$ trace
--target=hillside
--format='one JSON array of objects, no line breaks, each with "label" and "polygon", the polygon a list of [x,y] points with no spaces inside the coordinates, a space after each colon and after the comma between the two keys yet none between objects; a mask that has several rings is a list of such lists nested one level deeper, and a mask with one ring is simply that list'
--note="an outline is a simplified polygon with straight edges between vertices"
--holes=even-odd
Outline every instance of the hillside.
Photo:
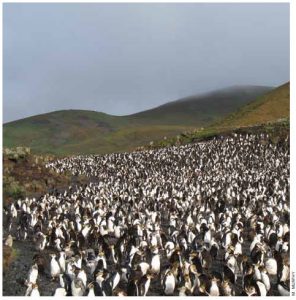
[{"label": "hillside", "polygon": [[187,97],[176,101],[170,102],[156,108],[129,116],[139,121],[144,121],[150,123],[161,120],[162,123],[169,124],[178,124],[180,117],[183,122],[194,125],[198,124],[199,125],[209,124],[219,118],[223,117],[260,96],[271,90],[271,87],[253,86],[236,86],[227,88],[196,96]]},{"label": "hillside", "polygon": [[148,143],[152,140],[158,140],[164,137],[172,137],[184,131],[191,131],[195,128],[207,125],[222,118],[228,114],[236,110],[241,106],[268,92],[272,88],[252,86],[242,86],[225,89],[202,95],[191,97],[168,103],[153,109],[127,116],[114,116],[92,111],[74,110],[58,111],[35,116],[4,124],[3,129],[3,143],[4,147],[26,146],[31,148],[34,153],[48,153],[59,155],[98,153],[105,153],[131,150]]},{"label": "hillside", "polygon": [[289,82],[269,92],[262,96],[258,99],[249,103],[227,117],[220,122],[219,122],[214,126],[225,127],[236,127],[249,126],[258,124],[262,124],[270,122],[274,122],[284,118],[289,118],[290,112],[290,84]]},{"label": "hillside", "polygon": [[204,128],[196,129],[192,131],[183,132],[182,134],[166,140],[160,140],[155,142],[153,147],[160,147],[178,144],[183,144],[205,139],[222,134],[227,134],[234,131],[237,132],[269,132],[273,137],[284,136],[289,133],[290,103],[290,84],[289,82],[270,91],[236,110],[225,117],[209,125]]}]

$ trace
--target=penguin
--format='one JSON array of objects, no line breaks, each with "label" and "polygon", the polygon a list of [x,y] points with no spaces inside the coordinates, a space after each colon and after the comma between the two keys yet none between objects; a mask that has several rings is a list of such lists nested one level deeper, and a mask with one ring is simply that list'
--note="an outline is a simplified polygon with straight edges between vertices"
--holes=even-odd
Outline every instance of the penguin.
[{"label": "penguin", "polygon": [[186,287],[184,286],[180,286],[182,287],[178,288],[179,294],[179,296],[183,297],[188,296],[188,291]]},{"label": "penguin", "polygon": [[139,296],[138,279],[134,278],[131,278],[128,283],[127,288],[127,296]]},{"label": "penguin", "polygon": [[283,296],[290,296],[290,289],[288,285],[287,285],[283,282],[279,282],[277,285],[277,289],[280,295]]},{"label": "penguin", "polygon": [[201,261],[202,263],[202,267],[207,270],[211,269],[212,263],[212,257],[210,253],[208,252],[206,248],[204,248],[201,253],[201,257],[202,257]]},{"label": "penguin", "polygon": [[140,264],[139,262],[140,271],[141,269],[142,276],[146,275],[148,270],[150,269],[150,265],[149,264],[145,262],[141,262]]},{"label": "penguin", "polygon": [[53,295],[55,297],[62,297],[67,296],[67,291],[64,289],[66,288],[60,287],[56,289]]},{"label": "penguin", "polygon": [[201,285],[197,287],[197,288],[194,292],[194,296],[209,296],[209,294],[206,288],[205,284],[201,284]]},{"label": "penguin", "polygon": [[36,284],[38,277],[38,268],[37,264],[33,264],[35,265],[32,265],[28,275],[28,277],[26,281],[27,286],[29,284]]},{"label": "penguin", "polygon": [[[40,296],[40,293],[39,293],[37,284],[32,283],[28,283],[27,286],[28,286],[25,293],[25,296],[32,296],[32,292],[34,297],[35,296]],[[35,290],[34,293],[33,292],[33,288]],[[36,289],[37,286],[37,291]]]},{"label": "penguin", "polygon": [[[131,269],[128,265],[126,266],[122,266],[120,270],[120,276],[121,274],[120,280],[125,283],[128,283],[130,275],[131,275]],[[149,267],[150,269],[150,264]]]},{"label": "penguin", "polygon": [[114,288],[115,290],[120,281],[120,275],[118,271],[116,271],[112,273],[111,274],[108,280],[112,290],[113,292]]},{"label": "penguin", "polygon": [[255,264],[254,267],[254,276],[255,280],[260,280],[262,279],[261,275],[261,271],[259,269],[260,264],[259,266],[259,264]]},{"label": "penguin", "polygon": [[127,296],[127,293],[123,290],[119,288],[116,288],[113,293],[113,297],[114,296],[124,297]]},{"label": "penguin", "polygon": [[85,287],[81,279],[76,278],[72,281],[71,286],[71,290],[72,296],[83,296],[85,292]]},{"label": "penguin", "polygon": [[236,282],[236,277],[234,269],[233,269],[226,265],[224,265],[223,269],[224,279],[225,281],[225,279],[229,281],[230,283],[235,284]]},{"label": "penguin", "polygon": [[267,270],[264,268],[266,267],[260,266],[259,269],[261,273],[261,279],[264,284],[266,288],[267,293],[268,293],[271,287],[269,276],[268,277]]},{"label": "penguin", "polygon": [[74,274],[75,267],[73,263],[73,259],[69,259],[66,265],[66,268],[65,275],[67,275],[67,279],[68,277],[71,281],[72,280],[75,278],[75,272]]},{"label": "penguin", "polygon": [[99,296],[103,296],[103,292],[99,284],[97,283],[99,282],[94,281],[88,284],[88,291],[87,296],[90,297]]},{"label": "penguin", "polygon": [[267,294],[267,292],[266,287],[264,283],[260,281],[256,281],[256,284],[259,290],[258,296],[263,296],[264,298]]},{"label": "penguin", "polygon": [[140,294],[139,296],[146,296],[149,290],[151,282],[152,274],[148,273],[146,275],[142,276],[138,283]]},{"label": "penguin", "polygon": [[84,270],[85,269],[77,269],[77,274],[76,278],[81,280],[83,283],[84,287],[88,286],[87,285],[87,275]]},{"label": "penguin", "polygon": [[59,253],[59,257],[58,261],[60,268],[61,272],[64,273],[65,271],[66,264],[65,259],[65,253],[66,252],[62,251]]},{"label": "penguin", "polygon": [[176,285],[176,281],[174,276],[170,269],[165,275],[163,280],[163,284],[164,294],[168,296],[173,296],[174,294],[175,287]]},{"label": "penguin", "polygon": [[[105,279],[104,279],[102,283],[102,288],[103,296],[112,296],[112,288],[109,280]],[[108,275],[106,271],[105,270],[104,277],[105,278],[107,278]]]},{"label": "penguin", "polygon": [[[66,292],[67,297],[68,296],[71,295],[71,284],[72,280],[70,276],[67,274],[60,274],[59,277],[59,281],[61,288],[64,288]],[[73,278],[74,280],[74,277]]]},{"label": "penguin", "polygon": [[95,297],[96,296],[95,293],[94,289],[94,285],[95,284],[91,283],[87,286],[88,290],[87,295],[89,297]]},{"label": "penguin", "polygon": [[278,268],[277,277],[279,282],[286,282],[290,277],[290,269],[288,259],[286,256],[282,261],[280,268]]},{"label": "penguin", "polygon": [[245,285],[244,292],[245,292],[247,296],[260,296],[257,292],[256,287],[253,285],[247,285],[246,287]]},{"label": "penguin", "polygon": [[35,254],[33,257],[33,261],[38,267],[38,271],[40,274],[44,274],[46,266],[46,262],[44,256],[41,254]]},{"label": "penguin", "polygon": [[265,262],[265,268],[268,274],[271,275],[277,275],[277,269],[278,269],[277,265],[277,261],[273,258],[268,258]]},{"label": "penguin", "polygon": [[221,284],[221,295],[224,296],[235,296],[235,291],[233,287],[233,285],[227,278],[223,280]]},{"label": "penguin", "polygon": [[218,282],[217,278],[213,277],[211,280],[210,285],[208,290],[208,294],[211,296],[219,296],[220,294],[219,288],[218,286]]},{"label": "penguin", "polygon": [[183,283],[186,288],[188,292],[188,293],[192,293],[191,292],[193,288],[192,282],[190,276],[191,275],[187,273],[187,270],[185,274],[183,271],[183,278],[184,282]]},{"label": "penguin", "polygon": [[219,247],[217,243],[215,242],[214,244],[212,241],[210,250],[210,254],[212,257],[212,259],[216,259],[216,258],[218,254]]},{"label": "penguin", "polygon": [[203,269],[201,261],[196,252],[192,252],[191,254],[190,252],[190,259],[192,263],[193,264],[194,264],[198,273],[201,274],[203,273]]},{"label": "penguin", "polygon": [[35,282],[35,285],[33,282],[32,287],[32,289],[30,295],[32,297],[39,297],[40,295],[39,288],[38,290],[38,286]]},{"label": "penguin", "polygon": [[55,280],[58,276],[59,278],[59,275],[61,271],[60,267],[56,259],[56,254],[50,254],[51,258],[50,265],[50,273],[52,280]]},{"label": "penguin", "polygon": [[95,281],[98,282],[98,283],[102,289],[103,282],[105,281],[104,271],[102,270],[101,270],[100,271],[96,273]]},{"label": "penguin", "polygon": [[160,271],[160,257],[158,253],[157,251],[157,253],[153,252],[153,254],[151,262],[151,272],[154,274],[158,275]]},{"label": "penguin", "polygon": [[12,248],[13,244],[13,239],[11,235],[9,234],[5,241],[5,246],[7,246],[11,248]]}]

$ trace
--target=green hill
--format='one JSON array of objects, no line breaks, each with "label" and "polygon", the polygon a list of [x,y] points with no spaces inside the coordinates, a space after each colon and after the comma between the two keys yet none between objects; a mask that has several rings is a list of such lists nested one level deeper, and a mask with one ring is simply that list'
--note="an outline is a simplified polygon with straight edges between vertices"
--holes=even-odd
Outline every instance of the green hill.
[{"label": "green hill", "polygon": [[59,155],[98,153],[105,153],[130,150],[154,140],[161,139],[165,136],[169,138],[185,131],[191,131],[195,128],[207,125],[218,120],[254,99],[272,90],[268,87],[250,86],[238,86],[202,95],[186,98],[166,104],[150,110],[127,116],[114,116],[94,111],[74,110],[63,110],[35,116],[4,124],[3,129],[3,143],[4,147],[26,146],[31,148],[34,153],[49,153]]},{"label": "green hill", "polygon": [[289,134],[290,104],[290,84],[289,82],[270,91],[236,110],[225,117],[203,128],[196,129],[192,131],[183,132],[182,134],[166,140],[159,140],[154,143],[155,147],[189,143],[198,140],[208,139],[213,136],[230,133],[234,131],[239,132],[270,132],[274,137]]},{"label": "green hill", "polygon": [[255,101],[253,101],[242,107],[237,111],[231,114],[220,122],[215,125],[222,128],[225,127],[239,127],[250,126],[259,124],[263,124],[271,122],[275,122],[284,118],[289,118],[290,114],[290,84],[289,82],[271,91],[260,97]]}]

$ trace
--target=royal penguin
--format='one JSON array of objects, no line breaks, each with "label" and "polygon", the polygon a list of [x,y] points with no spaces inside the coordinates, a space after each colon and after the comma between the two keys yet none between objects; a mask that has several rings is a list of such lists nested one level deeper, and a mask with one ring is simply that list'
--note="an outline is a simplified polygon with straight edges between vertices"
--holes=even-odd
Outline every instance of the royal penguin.
[{"label": "royal penguin", "polygon": [[172,296],[174,293],[175,288],[176,284],[176,282],[175,277],[171,271],[172,270],[168,270],[165,275],[163,279],[163,284],[164,294],[168,296]]},{"label": "royal penguin", "polygon": [[65,253],[66,252],[62,251],[59,253],[59,257],[58,262],[62,273],[66,272],[65,271],[66,265],[65,257]]},{"label": "royal penguin", "polygon": [[28,274],[28,277],[26,281],[26,284],[36,284],[38,277],[38,268],[37,264],[33,264],[35,265],[32,265]]},{"label": "royal penguin", "polygon": [[25,296],[38,297],[40,296],[40,291],[39,293],[38,285],[35,283],[31,283],[27,286],[29,287],[27,288]]},{"label": "royal penguin", "polygon": [[5,241],[5,246],[7,246],[11,248],[12,248],[13,243],[13,239],[11,235],[9,234]]},{"label": "royal penguin", "polygon": [[52,280],[54,280],[58,277],[61,272],[60,266],[59,265],[56,259],[56,254],[50,254],[51,258],[50,265],[50,273]]},{"label": "royal penguin", "polygon": [[130,279],[127,285],[127,296],[140,296],[139,292],[138,279],[138,278],[133,277],[135,278],[130,278]]},{"label": "royal penguin", "polygon": [[153,275],[148,272],[147,274],[141,277],[138,284],[139,288],[140,296],[146,296],[149,290],[151,282],[151,280],[153,277]]},{"label": "royal penguin", "polygon": [[283,282],[279,282],[277,285],[277,289],[280,295],[283,296],[290,296],[290,290],[289,286],[285,283]]},{"label": "royal penguin", "polygon": [[83,296],[85,292],[85,287],[82,280],[77,278],[76,278],[72,281],[71,286],[71,290],[72,296]]},{"label": "royal penguin", "polygon": [[61,287],[58,288],[57,287],[53,295],[55,297],[62,297],[67,296],[67,292],[65,288]]}]

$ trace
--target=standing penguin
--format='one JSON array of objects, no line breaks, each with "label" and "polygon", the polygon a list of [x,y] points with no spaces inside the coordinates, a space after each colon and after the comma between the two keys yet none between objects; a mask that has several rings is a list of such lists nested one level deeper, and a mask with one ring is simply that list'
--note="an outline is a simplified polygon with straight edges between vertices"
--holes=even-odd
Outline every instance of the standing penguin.
[{"label": "standing penguin", "polygon": [[277,261],[273,258],[268,258],[265,262],[265,268],[268,274],[271,275],[277,275]]},{"label": "standing penguin", "polygon": [[146,296],[149,290],[152,276],[152,274],[148,273],[142,277],[139,282],[140,295],[142,296]]},{"label": "standing penguin", "polygon": [[168,296],[173,296],[175,288],[176,283],[175,278],[170,269],[165,275],[163,281],[164,294]]},{"label": "standing penguin", "polygon": [[54,295],[52,296],[57,297],[62,297],[67,296],[67,291],[64,289],[66,288],[60,287],[56,289]]},{"label": "standing penguin", "polygon": [[108,280],[110,284],[112,291],[116,288],[120,281],[120,276],[119,272],[115,271],[115,272],[111,274]]},{"label": "standing penguin", "polygon": [[281,296],[290,296],[290,289],[288,285],[287,285],[283,282],[279,282],[277,285],[277,287],[278,291]]},{"label": "standing penguin", "polygon": [[221,286],[221,294],[224,296],[235,296],[235,293],[232,283],[226,278],[222,281]]},{"label": "standing penguin", "polygon": [[266,270],[265,267],[261,267],[263,266],[259,267],[259,269],[261,273],[261,279],[264,284],[266,288],[267,293],[268,293],[271,287],[270,280]]},{"label": "standing penguin", "polygon": [[34,264],[31,268],[28,275],[28,279],[26,280],[26,284],[32,283],[30,284],[36,284],[36,283],[38,276],[38,268],[37,264]]},{"label": "standing penguin", "polygon": [[62,273],[66,272],[65,271],[65,263],[66,265],[65,258],[65,253],[66,252],[62,251],[61,250],[60,255],[58,262]]},{"label": "standing penguin", "polygon": [[37,284],[33,284],[32,289],[32,291],[30,296],[33,297],[39,297],[40,295],[39,288],[38,290],[38,285]]},{"label": "standing penguin", "polygon": [[13,243],[13,239],[11,235],[9,234],[6,240],[5,241],[5,245],[11,248],[12,248]]},{"label": "standing penguin", "polygon": [[52,280],[55,280],[58,276],[59,278],[60,271],[61,273],[60,267],[56,259],[56,254],[50,254],[51,258],[50,267],[50,272]]},{"label": "standing penguin", "polygon": [[130,296],[139,296],[138,279],[134,277],[135,278],[131,278],[128,283],[127,288],[127,295]]},{"label": "standing penguin", "polygon": [[217,278],[213,277],[210,284],[209,291],[209,295],[212,296],[219,296],[220,294],[219,288],[217,282],[218,282]]},{"label": "standing penguin", "polygon": [[73,296],[83,296],[85,291],[85,287],[81,279],[76,278],[72,281],[71,286],[72,297]]},{"label": "standing penguin", "polygon": [[160,271],[160,257],[158,251],[153,251],[153,253],[151,263],[151,271],[153,274],[157,274],[158,275]]}]

